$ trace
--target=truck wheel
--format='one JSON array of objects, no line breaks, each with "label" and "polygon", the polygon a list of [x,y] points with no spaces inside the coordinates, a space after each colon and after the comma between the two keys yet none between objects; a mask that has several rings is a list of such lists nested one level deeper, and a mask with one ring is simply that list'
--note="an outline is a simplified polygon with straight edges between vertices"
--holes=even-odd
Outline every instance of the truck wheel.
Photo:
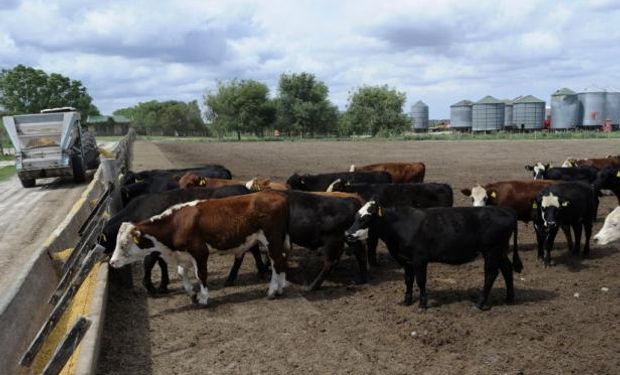
[{"label": "truck wheel", "polygon": [[36,185],[36,181],[35,179],[25,178],[20,177],[20,181],[23,187],[26,188],[31,188],[35,186]]},{"label": "truck wheel", "polygon": [[79,155],[71,156],[71,160],[73,175],[74,182],[79,183],[85,182],[86,178],[84,165],[83,160]]},{"label": "truck wheel", "polygon": [[95,137],[93,133],[85,130],[82,134],[82,144],[85,163],[87,169],[96,169],[99,165],[100,161],[99,157],[99,153]]}]

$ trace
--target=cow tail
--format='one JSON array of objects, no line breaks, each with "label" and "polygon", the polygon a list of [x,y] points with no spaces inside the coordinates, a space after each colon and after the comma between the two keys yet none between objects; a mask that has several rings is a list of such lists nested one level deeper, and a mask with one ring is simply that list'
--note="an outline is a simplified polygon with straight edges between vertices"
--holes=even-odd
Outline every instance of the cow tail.
[{"label": "cow tail", "polygon": [[517,239],[518,233],[518,220],[515,219],[513,235],[513,261],[512,259],[513,270],[518,273],[520,273],[523,269],[523,265],[519,256],[518,251],[518,243]]}]

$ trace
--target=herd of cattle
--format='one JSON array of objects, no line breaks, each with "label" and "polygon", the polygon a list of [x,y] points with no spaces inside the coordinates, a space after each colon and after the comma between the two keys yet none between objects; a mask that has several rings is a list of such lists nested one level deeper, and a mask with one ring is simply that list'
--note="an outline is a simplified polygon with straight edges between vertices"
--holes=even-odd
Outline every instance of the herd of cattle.
[{"label": "herd of cattle", "polygon": [[[412,305],[414,279],[419,289],[419,307],[427,307],[426,279],[428,262],[437,262],[457,265],[472,261],[481,253],[484,259],[484,285],[476,307],[488,310],[488,297],[499,271],[505,280],[507,303],[514,302],[513,271],[521,272],[523,266],[518,253],[518,221],[533,222],[538,246],[538,256],[548,267],[551,263],[550,255],[558,229],[562,229],[572,252],[579,255],[582,235],[586,238],[582,254],[587,255],[601,191],[610,190],[620,199],[620,155],[597,159],[568,160],[559,169],[540,163],[525,168],[533,173],[534,180],[496,182],[461,190],[463,194],[471,198],[473,207],[453,207],[453,191],[449,184],[423,182],[426,170],[424,163],[385,163],[369,165],[344,172],[309,175],[292,175],[285,183],[256,178],[249,181],[233,180],[230,170],[218,165],[208,165],[196,168],[129,172],[120,177],[110,209],[113,214],[105,226],[99,241],[110,256],[110,266],[117,268],[136,261],[144,261],[144,285],[150,293],[166,293],[169,282],[168,264],[176,265],[184,287],[194,302],[204,305],[208,303],[207,264],[209,254],[216,250],[232,252],[235,258],[225,285],[234,284],[245,253],[252,252],[259,275],[272,271],[267,297],[272,298],[282,293],[286,284],[287,260],[292,250],[292,244],[320,252],[323,256],[323,267],[307,288],[312,291],[318,289],[346,250],[355,256],[359,269],[359,283],[368,280],[368,265],[377,265],[376,248],[380,238],[395,261],[404,268],[406,289],[403,304]],[[604,226],[593,240],[604,245],[620,238],[620,206],[606,218]],[[151,271],[157,263],[161,268],[161,283],[157,289],[151,281]],[[199,282],[196,290],[188,273],[192,271]],[[512,238],[512,260],[507,256]]]}]

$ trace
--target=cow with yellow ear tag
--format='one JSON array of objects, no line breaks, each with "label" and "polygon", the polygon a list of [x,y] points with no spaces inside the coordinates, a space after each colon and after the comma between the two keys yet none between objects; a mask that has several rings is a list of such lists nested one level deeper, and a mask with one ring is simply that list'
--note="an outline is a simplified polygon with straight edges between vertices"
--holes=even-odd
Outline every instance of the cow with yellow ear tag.
[{"label": "cow with yellow ear tag", "polygon": [[583,231],[585,235],[585,242],[582,255],[587,256],[590,250],[590,240],[592,232],[593,219],[598,205],[598,196],[595,191],[590,185],[579,182],[566,182],[559,184],[552,185],[542,190],[537,196],[534,203],[535,210],[534,227],[536,231],[538,246],[538,258],[543,259],[545,267],[551,266],[550,250],[551,252],[558,229],[563,226],[571,226],[575,235],[575,242],[571,249],[574,255],[580,255],[581,237]]}]

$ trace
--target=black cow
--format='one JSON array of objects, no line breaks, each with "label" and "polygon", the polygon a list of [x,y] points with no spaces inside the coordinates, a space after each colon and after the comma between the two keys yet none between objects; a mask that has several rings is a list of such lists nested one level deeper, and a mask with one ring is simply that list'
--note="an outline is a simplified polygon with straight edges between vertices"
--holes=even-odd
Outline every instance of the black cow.
[{"label": "black cow", "polygon": [[598,172],[597,168],[591,166],[575,167],[552,167],[548,164],[544,165],[540,162],[535,165],[529,165],[525,166],[526,170],[531,171],[535,180],[543,179],[550,180],[575,181],[580,181],[588,183],[592,183],[596,178]]},{"label": "black cow", "polygon": [[602,189],[607,189],[612,191],[617,198],[620,205],[620,171],[617,167],[611,166],[607,166],[599,171],[595,180],[593,183],[593,186],[596,191],[600,191]]},{"label": "black cow", "polygon": [[[523,267],[518,254],[517,241],[517,218],[513,209],[497,207],[470,207],[415,209],[410,207],[384,208],[374,201],[369,201],[358,213],[354,224],[347,232],[347,242],[354,242],[365,239],[370,227],[385,242],[391,255],[405,270],[406,291],[403,303],[408,306],[413,302],[412,292],[414,276],[420,291],[419,307],[427,308],[426,278],[428,262],[436,262],[457,265],[473,261],[481,252],[485,261],[485,277],[484,286],[476,306],[482,310],[488,309],[487,300],[496,277],[500,270],[504,278],[507,292],[506,299],[508,303],[514,302],[513,270],[520,273]],[[507,255],[511,235],[513,235],[513,260],[512,265]]]},{"label": "black cow", "polygon": [[[333,191],[340,191],[358,193],[365,201],[376,200],[382,207],[392,207],[407,206],[415,208],[446,207],[451,207],[453,204],[453,192],[451,187],[447,184],[435,183],[365,184],[355,184],[339,182],[333,185]],[[368,236],[367,244],[368,252],[368,257],[370,265],[377,265],[376,250],[378,242],[378,236],[371,230]]]},{"label": "black cow", "polygon": [[[353,223],[356,213],[362,205],[358,199],[350,198],[341,198],[325,196],[298,191],[287,191],[289,206],[289,229],[290,241],[299,246],[314,250],[319,250],[324,256],[323,268],[308,287],[309,290],[315,290],[319,288],[326,277],[340,259],[344,249],[345,241],[345,232]],[[360,269],[360,282],[365,283],[367,279],[366,255],[364,247],[359,244],[351,245]]]},{"label": "black cow", "polygon": [[[139,222],[161,213],[170,207],[175,205],[200,199],[212,199],[252,193],[242,185],[234,185],[214,189],[205,188],[180,189],[157,193],[143,195],[134,199],[123,209],[110,218],[104,227],[99,242],[109,254],[115,249],[118,230],[123,222]],[[166,263],[156,253],[147,256],[144,261],[144,275],[143,284],[150,293],[166,292],[169,281],[169,277]],[[162,275],[160,287],[156,290],[151,281],[151,272],[156,263],[160,265]],[[252,249],[259,273],[266,272],[266,267],[263,263],[258,248]],[[238,268],[234,271],[234,277],[229,277],[226,285],[230,285],[236,276]]]},{"label": "black cow", "polygon": [[291,189],[306,191],[326,191],[334,183],[338,181],[342,182],[361,183],[392,183],[391,175],[386,172],[343,172],[341,173],[329,173],[313,175],[301,175],[295,174],[290,177],[287,182]]},{"label": "black cow", "polygon": [[590,253],[590,241],[592,230],[593,218],[598,201],[598,197],[593,188],[587,184],[580,182],[566,182],[560,184],[548,186],[537,195],[533,207],[536,212],[534,219],[534,227],[536,232],[538,247],[538,257],[544,259],[545,268],[550,265],[550,252],[553,247],[556,234],[561,226],[571,225],[575,235],[575,239],[572,250],[573,254],[579,255],[582,229],[585,231],[585,243],[583,251],[584,256]]}]

